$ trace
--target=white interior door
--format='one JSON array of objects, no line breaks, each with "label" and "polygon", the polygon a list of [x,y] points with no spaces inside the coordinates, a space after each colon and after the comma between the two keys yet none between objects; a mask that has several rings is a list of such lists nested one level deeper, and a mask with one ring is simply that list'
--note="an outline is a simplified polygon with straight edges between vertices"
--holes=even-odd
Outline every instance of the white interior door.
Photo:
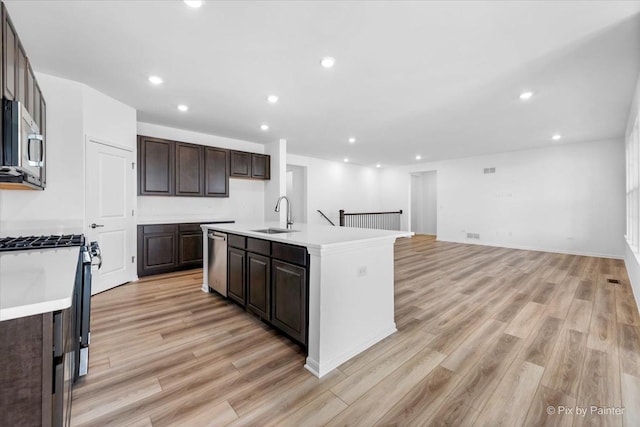
[{"label": "white interior door", "polygon": [[133,153],[134,152],[88,139],[86,150],[86,178],[85,194],[86,234],[88,241],[98,241],[102,252],[102,268],[93,272],[92,295],[128,282],[133,278],[133,238],[134,234],[133,199],[134,172],[133,167]]}]

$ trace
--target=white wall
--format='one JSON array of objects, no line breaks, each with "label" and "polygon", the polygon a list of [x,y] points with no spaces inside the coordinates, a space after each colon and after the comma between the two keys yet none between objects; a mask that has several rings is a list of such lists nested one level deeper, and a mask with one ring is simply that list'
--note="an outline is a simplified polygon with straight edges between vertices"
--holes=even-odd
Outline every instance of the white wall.
[{"label": "white wall", "polygon": [[[155,220],[180,221],[193,219],[195,221],[210,219],[230,219],[240,222],[255,222],[264,220],[265,192],[265,182],[253,180],[231,178],[229,184],[229,198],[137,196],[138,220]],[[140,122],[137,125],[137,134],[210,146],[254,152],[259,153],[264,153],[264,145],[250,142]]]},{"label": "white wall", "polygon": [[35,73],[47,104],[47,149],[46,153],[47,175],[47,186],[45,191],[0,191],[0,234],[5,235],[24,233],[44,233],[83,232],[84,214],[84,141],[87,134],[102,140],[119,142],[135,148],[135,110],[83,84],[41,73]]},{"label": "white wall", "polygon": [[[408,210],[410,203],[410,172],[437,170],[438,216],[437,233],[439,240],[601,256],[622,257],[624,252],[623,244],[625,203],[624,148],[620,140],[571,144],[560,144],[551,147],[423,164],[385,171],[381,178],[384,184],[381,197]],[[496,173],[485,175],[482,170],[487,167],[496,167]],[[480,233],[480,240],[466,238],[466,233]]]},{"label": "white wall", "polygon": [[326,220],[321,217],[317,210],[322,210],[337,226],[339,223],[339,210],[343,209],[349,212],[364,212],[378,211],[380,207],[380,175],[377,169],[338,162],[335,162],[297,155],[287,154],[287,165],[302,166],[307,167],[307,200],[306,207],[308,223],[313,224],[327,224]]},{"label": "white wall", "polygon": [[[640,261],[626,241],[624,241],[625,252],[624,261],[628,273],[635,298],[638,307],[640,307]],[[632,128],[634,125],[635,121],[640,119],[640,77],[637,83],[636,88],[628,118],[626,135],[630,135]]]},{"label": "white wall", "polygon": [[107,142],[112,143],[135,150],[136,148],[136,120],[137,114],[135,109],[107,96],[88,86],[82,84],[83,90],[83,107],[84,115],[83,119],[85,135]]}]

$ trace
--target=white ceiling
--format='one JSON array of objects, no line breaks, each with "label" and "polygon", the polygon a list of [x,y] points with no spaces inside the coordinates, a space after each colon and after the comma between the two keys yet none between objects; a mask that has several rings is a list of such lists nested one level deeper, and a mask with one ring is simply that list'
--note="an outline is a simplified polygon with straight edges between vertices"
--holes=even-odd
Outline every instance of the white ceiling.
[{"label": "white ceiling", "polygon": [[[199,9],[191,9],[181,1],[20,1],[5,1],[35,70],[83,82],[137,109],[141,121],[264,143],[286,138],[289,152],[334,160],[349,157],[352,163],[394,165],[413,163],[417,153],[426,161],[558,144],[549,139],[555,131],[564,135],[560,144],[622,137],[640,67],[640,1],[470,2],[337,2],[247,1],[207,2]],[[336,67],[326,71],[318,63],[326,55],[336,57]],[[526,88],[536,93],[530,102],[522,103],[517,96]],[[153,87],[146,79],[152,73],[164,78],[162,87]],[[277,105],[270,105],[265,97],[273,93],[281,97]],[[176,111],[179,103],[190,105],[187,114]],[[259,129],[264,121],[270,125],[268,133]],[[356,145],[346,142],[351,135],[357,138]]]}]

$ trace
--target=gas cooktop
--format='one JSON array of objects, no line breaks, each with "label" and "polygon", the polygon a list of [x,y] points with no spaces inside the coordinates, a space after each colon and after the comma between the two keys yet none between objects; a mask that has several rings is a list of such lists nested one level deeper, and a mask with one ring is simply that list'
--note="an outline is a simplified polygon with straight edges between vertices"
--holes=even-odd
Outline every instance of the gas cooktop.
[{"label": "gas cooktop", "polygon": [[76,246],[80,246],[84,244],[84,236],[81,234],[70,234],[68,235],[30,236],[10,237],[0,237],[0,252],[22,250],[49,248],[54,248]]}]

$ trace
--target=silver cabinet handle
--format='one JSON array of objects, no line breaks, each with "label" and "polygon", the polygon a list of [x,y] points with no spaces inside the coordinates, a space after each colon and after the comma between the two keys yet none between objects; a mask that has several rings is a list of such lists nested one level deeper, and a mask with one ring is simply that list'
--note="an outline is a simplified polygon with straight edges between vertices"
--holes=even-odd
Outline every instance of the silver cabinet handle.
[{"label": "silver cabinet handle", "polygon": [[103,224],[99,224],[93,223],[89,226],[93,229],[101,227],[105,227],[104,226]]}]

